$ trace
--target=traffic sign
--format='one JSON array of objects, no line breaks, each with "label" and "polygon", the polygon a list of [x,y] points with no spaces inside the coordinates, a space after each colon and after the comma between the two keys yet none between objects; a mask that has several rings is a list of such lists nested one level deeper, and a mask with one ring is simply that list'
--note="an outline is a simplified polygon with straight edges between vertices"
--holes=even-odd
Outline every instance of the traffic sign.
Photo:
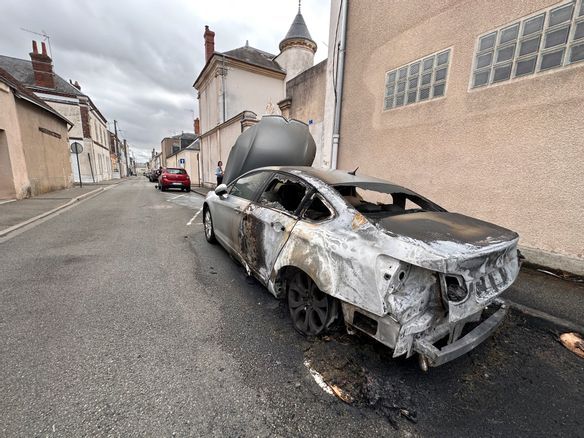
[{"label": "traffic sign", "polygon": [[78,142],[74,142],[70,145],[71,151],[72,152],[78,154],[82,153],[83,151],[83,145]]}]

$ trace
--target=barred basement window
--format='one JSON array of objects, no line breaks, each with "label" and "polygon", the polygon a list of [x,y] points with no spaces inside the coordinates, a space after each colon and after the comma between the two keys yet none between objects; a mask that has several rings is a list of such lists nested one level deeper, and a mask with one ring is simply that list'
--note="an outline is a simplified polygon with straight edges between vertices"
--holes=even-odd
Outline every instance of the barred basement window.
[{"label": "barred basement window", "polygon": [[484,86],[579,62],[584,60],[584,0],[573,0],[491,32],[478,38],[473,71],[472,88]]},{"label": "barred basement window", "polygon": [[445,89],[450,57],[450,49],[444,51],[435,53],[393,70],[386,73],[385,83],[384,110],[390,109],[401,106],[442,96],[445,94]]}]

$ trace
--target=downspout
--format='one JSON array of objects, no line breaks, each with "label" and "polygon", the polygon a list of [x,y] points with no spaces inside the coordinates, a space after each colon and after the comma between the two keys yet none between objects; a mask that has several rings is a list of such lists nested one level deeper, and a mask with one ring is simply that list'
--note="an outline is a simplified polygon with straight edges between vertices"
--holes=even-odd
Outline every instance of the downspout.
[{"label": "downspout", "polygon": [[348,0],[341,0],[341,9],[340,38],[338,52],[338,57],[336,73],[335,96],[335,104],[333,130],[332,140],[331,161],[331,168],[336,170],[338,159],[338,149],[340,141],[340,124],[342,100],[344,69],[344,64],[346,44],[347,13],[348,7]]},{"label": "downspout", "polygon": [[222,81],[222,114],[223,112],[222,122],[223,124],[226,120],[226,100],[225,79],[226,72],[225,67],[225,57],[223,54],[222,59],[221,79]]}]

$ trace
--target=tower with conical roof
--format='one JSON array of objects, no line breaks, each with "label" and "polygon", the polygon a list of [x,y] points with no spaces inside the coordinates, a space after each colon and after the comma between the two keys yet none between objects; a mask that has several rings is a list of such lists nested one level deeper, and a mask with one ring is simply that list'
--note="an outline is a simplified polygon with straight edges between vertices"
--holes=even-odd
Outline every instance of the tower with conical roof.
[{"label": "tower with conical roof", "polygon": [[299,0],[298,12],[292,23],[286,35],[279,45],[280,53],[275,59],[278,63],[287,73],[285,81],[288,81],[314,65],[314,58],[317,48],[317,44],[312,40],[306,24],[301,12],[301,0]]}]

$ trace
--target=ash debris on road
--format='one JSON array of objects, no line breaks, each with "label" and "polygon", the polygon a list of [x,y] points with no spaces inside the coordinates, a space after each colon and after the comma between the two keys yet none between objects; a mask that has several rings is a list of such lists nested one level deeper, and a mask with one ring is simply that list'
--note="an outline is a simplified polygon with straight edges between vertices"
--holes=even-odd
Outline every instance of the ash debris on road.
[{"label": "ash debris on road", "polygon": [[374,368],[365,366],[366,363],[384,363],[396,360],[391,358],[391,352],[385,348],[380,347],[359,334],[351,336],[339,331],[331,335],[314,339],[305,352],[305,357],[311,368],[318,372],[324,381],[331,389],[333,394],[343,401],[357,408],[372,409],[378,414],[386,418],[395,429],[399,429],[399,422],[405,419],[417,423],[416,401],[403,377],[398,374],[391,376],[384,375]]}]

